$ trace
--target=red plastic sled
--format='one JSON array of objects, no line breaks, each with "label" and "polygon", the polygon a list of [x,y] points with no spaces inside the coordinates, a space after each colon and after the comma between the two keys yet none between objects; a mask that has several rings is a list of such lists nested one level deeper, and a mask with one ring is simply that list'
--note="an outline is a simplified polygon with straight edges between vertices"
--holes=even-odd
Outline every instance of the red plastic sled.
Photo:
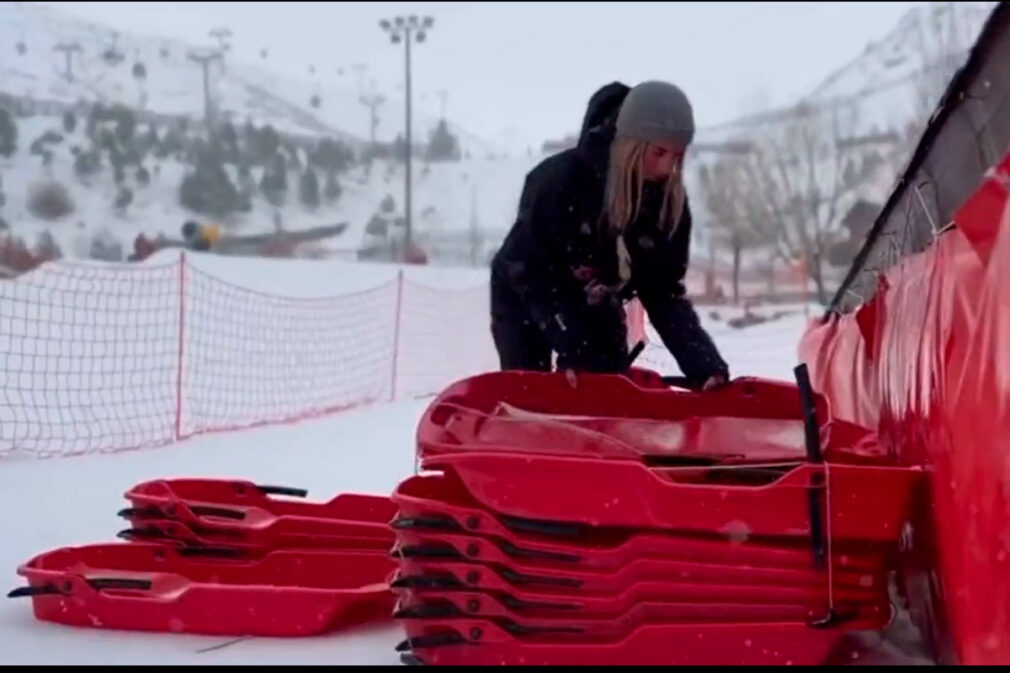
[{"label": "red plastic sled", "polygon": [[302,502],[274,498],[270,495],[305,496],[305,490],[284,487],[260,486],[244,481],[197,479],[174,479],[144,482],[133,487],[125,494],[132,506],[119,512],[132,524],[132,529],[121,534],[123,538],[179,542],[194,546],[231,548],[245,556],[254,557],[272,550],[289,548],[387,550],[391,547],[395,535],[388,525],[397,508],[387,497],[344,493],[325,503]]},{"label": "red plastic sled", "polygon": [[253,539],[282,535],[329,535],[354,536],[392,541],[393,535],[388,526],[397,509],[388,497],[353,494],[342,494],[325,503],[300,502],[267,497],[271,492],[303,497],[304,491],[289,488],[256,486],[247,482],[215,480],[178,479],[150,481],[133,486],[125,495],[133,506],[122,513],[130,519],[166,518],[228,532],[236,536]]},{"label": "red plastic sled", "polygon": [[[742,378],[723,390],[705,393],[684,392],[655,386],[644,387],[620,375],[588,375],[580,377],[574,389],[563,376],[530,372],[501,372],[473,377],[452,385],[430,405],[417,428],[418,452],[421,459],[449,453],[502,452],[650,462],[654,464],[680,465],[805,459],[803,406],[796,385]],[[874,436],[865,428],[834,421],[822,427],[822,449],[826,460],[855,464],[878,464],[887,462]],[[824,419],[825,402],[815,397],[817,416]]]},{"label": "red plastic sled", "polygon": [[[453,453],[423,460],[422,468],[453,473],[482,508],[507,516],[588,525],[705,533],[724,536],[789,538],[811,536],[809,496],[812,489],[822,490],[828,503],[824,513],[833,541],[896,543],[903,522],[907,519],[912,490],[922,473],[917,469],[862,466],[798,464],[770,484],[758,486],[682,483],[678,469],[650,468],[642,463],[543,456],[532,462],[527,455]],[[579,487],[559,489],[559,474],[565,483]]]},{"label": "red plastic sled", "polygon": [[[577,558],[580,567],[606,569],[620,568],[633,561],[644,558],[663,558],[725,567],[731,562],[746,565],[754,575],[771,581],[822,582],[821,575],[812,570],[810,546],[805,543],[791,546],[679,536],[658,531],[603,529],[563,523],[500,517],[480,507],[451,473],[418,475],[401,482],[391,498],[399,508],[399,515],[392,525],[397,531],[418,530],[477,534],[525,551],[556,558]],[[883,561],[880,555],[861,548],[847,549],[841,544],[833,547],[833,567],[837,573],[848,571],[864,573],[878,569]]]},{"label": "red plastic sled", "polygon": [[[401,558],[395,588],[426,590],[475,590],[509,594],[568,594],[573,601],[584,598],[620,602],[621,596],[631,592],[655,589],[670,600],[703,601],[707,599],[724,601],[736,596],[744,596],[756,602],[826,605],[828,598],[827,582],[818,587],[762,585],[734,578],[720,584],[698,578],[679,582],[677,576],[670,576],[670,568],[647,560],[637,561],[614,573],[604,574],[571,572],[563,573],[545,571],[525,572],[510,568],[488,566],[464,561],[439,561]],[[866,587],[835,586],[834,597],[838,604],[863,603],[886,600],[886,584],[876,579]]]},{"label": "red plastic sled", "polygon": [[509,633],[506,628],[485,620],[461,619],[442,622],[424,622],[404,621],[409,638],[397,647],[406,662],[433,665],[560,665],[585,666],[704,665],[815,665],[824,662],[838,643],[842,634],[835,630],[815,630],[800,622],[768,623],[740,623],[712,625],[647,623],[622,638],[608,640],[581,640],[576,636],[529,636],[522,639]]},{"label": "red plastic sled", "polygon": [[[544,576],[521,575],[513,572],[505,579],[506,572],[473,564],[440,565],[414,561],[399,569],[390,585],[397,596],[466,600],[469,612],[476,612],[484,597],[490,597],[528,616],[544,618],[566,618],[576,615],[598,618],[614,618],[644,602],[674,603],[699,605],[762,604],[769,606],[801,606],[816,613],[823,613],[827,594],[806,588],[745,585],[737,585],[732,579],[723,584],[640,580],[628,582],[612,577],[607,578],[609,586],[586,584],[576,587],[574,582],[543,582]],[[850,589],[835,590],[836,605],[871,605],[882,607],[886,605],[886,593],[867,589]],[[627,587],[617,591],[623,583]],[[639,574],[633,568],[631,575]]]},{"label": "red plastic sled", "polygon": [[[501,600],[492,596],[477,594],[446,593],[442,594],[410,594],[400,599],[394,618],[424,621],[434,618],[479,619],[509,625],[511,632],[521,634],[551,635],[570,634],[593,640],[621,638],[650,621],[668,624],[689,623],[701,627],[714,624],[749,622],[753,623],[812,622],[824,616],[824,609],[791,603],[767,604],[746,601],[743,597],[728,598],[723,602],[706,601],[702,602],[666,601],[651,595],[644,595],[640,600],[619,610],[606,610],[593,614],[581,610],[547,616],[531,614],[532,610],[510,608]],[[890,620],[891,606],[886,600],[881,603],[843,608],[839,611],[852,619],[845,624],[848,629],[880,628]]]},{"label": "red plastic sled", "polygon": [[70,625],[116,629],[220,635],[305,636],[325,633],[336,628],[389,618],[395,601],[386,583],[396,565],[389,557],[366,553],[343,552],[275,551],[252,563],[185,557],[179,550],[157,544],[100,544],[59,549],[40,555],[20,567],[17,572],[28,579],[29,586],[12,592],[9,597],[32,596],[35,616],[41,620]]},{"label": "red plastic sled", "polygon": [[133,519],[133,526],[119,533],[119,537],[128,541],[157,542],[183,548],[207,548],[238,557],[255,559],[273,551],[284,550],[341,550],[387,554],[393,545],[388,539],[343,535],[286,534],[275,531],[236,531],[203,526],[195,528],[172,519]]},{"label": "red plastic sled", "polygon": [[[789,590],[812,601],[821,601],[826,594],[827,576],[824,571],[756,568],[743,563],[736,563],[729,552],[722,563],[692,563],[660,556],[639,558],[608,568],[575,562],[556,553],[546,557],[530,553],[517,553],[516,548],[503,548],[491,541],[474,537],[443,535],[415,532],[402,532],[394,553],[402,559],[412,559],[424,562],[477,563],[527,576],[538,575],[551,577],[560,582],[566,579],[576,580],[584,587],[592,587],[594,582],[610,582],[623,577],[621,588],[646,579],[691,584],[712,584],[716,594],[720,585],[735,585],[740,589],[750,587],[756,590],[758,598],[764,590],[769,596]],[[872,588],[876,594],[886,596],[886,567],[882,558],[876,569],[855,572],[832,567],[832,575],[836,592],[850,589],[863,596]],[[409,566],[401,563],[401,569]]]}]

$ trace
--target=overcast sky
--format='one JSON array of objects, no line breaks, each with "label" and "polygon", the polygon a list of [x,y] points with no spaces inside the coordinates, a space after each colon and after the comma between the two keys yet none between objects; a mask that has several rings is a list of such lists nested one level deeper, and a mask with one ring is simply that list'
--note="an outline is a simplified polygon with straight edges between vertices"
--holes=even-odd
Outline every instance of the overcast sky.
[{"label": "overcast sky", "polygon": [[[238,58],[302,79],[309,79],[308,64],[316,64],[323,76],[356,63],[367,63],[366,83],[374,79],[380,91],[394,93],[403,80],[403,48],[391,45],[378,26],[379,19],[402,13],[431,14],[436,22],[428,40],[414,52],[415,103],[437,114],[439,89],[448,89],[448,116],[470,130],[492,139],[539,145],[544,138],[559,137],[577,128],[587,99],[598,86],[617,78],[630,84],[658,77],[681,85],[693,101],[698,125],[709,126],[768,105],[784,104],[813,88],[828,74],[862,52],[867,42],[882,37],[914,3],[895,2],[727,3],[637,3],[581,2],[577,3],[247,2],[41,2],[78,16],[140,34],[161,35],[208,44],[207,31],[224,24],[234,32],[233,51]],[[263,47],[271,51],[267,62],[258,57]]]}]

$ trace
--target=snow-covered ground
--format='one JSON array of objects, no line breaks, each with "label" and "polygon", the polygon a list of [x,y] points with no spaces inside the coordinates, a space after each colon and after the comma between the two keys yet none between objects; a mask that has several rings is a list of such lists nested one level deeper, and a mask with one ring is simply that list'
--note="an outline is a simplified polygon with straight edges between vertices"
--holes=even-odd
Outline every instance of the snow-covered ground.
[{"label": "snow-covered ground", "polygon": [[[422,400],[378,405],[304,423],[194,439],[168,447],[113,455],[44,460],[21,458],[0,461],[0,511],[4,511],[0,567],[6,569],[9,589],[21,584],[14,569],[33,555],[55,547],[109,540],[125,525],[115,514],[123,505],[122,493],[139,481],[161,477],[202,476],[243,479],[304,487],[313,499],[326,499],[339,492],[387,493],[414,470],[414,430],[426,403]],[[8,664],[141,664],[155,661],[165,664],[398,664],[394,646],[403,636],[394,624],[306,639],[234,639],[183,635],[128,633],[72,628],[35,621],[26,599],[0,602],[0,662]],[[737,331],[701,310],[707,325],[737,374],[789,379],[795,360],[796,346],[806,320],[800,307],[791,317]],[[850,663],[925,663],[915,632],[904,618],[898,619],[886,640],[871,634],[855,644]]]},{"label": "snow-covered ground", "polygon": [[[115,541],[116,532],[127,526],[115,513],[127,503],[121,495],[135,483],[152,478],[178,476],[236,477],[308,488],[310,498],[323,500],[339,492],[390,493],[400,480],[413,472],[413,432],[425,402],[388,404],[307,423],[199,439],[156,450],[81,459],[5,461],[0,466],[0,501],[4,510],[0,565],[6,572],[8,589],[21,585],[14,569],[28,558],[50,548],[102,541]],[[21,599],[0,602],[0,664],[241,664],[397,664],[394,646],[401,637],[395,626],[318,638],[290,640],[247,640],[221,650],[199,653],[230,639],[184,635],[124,633],[66,627],[34,621],[28,601]]]}]

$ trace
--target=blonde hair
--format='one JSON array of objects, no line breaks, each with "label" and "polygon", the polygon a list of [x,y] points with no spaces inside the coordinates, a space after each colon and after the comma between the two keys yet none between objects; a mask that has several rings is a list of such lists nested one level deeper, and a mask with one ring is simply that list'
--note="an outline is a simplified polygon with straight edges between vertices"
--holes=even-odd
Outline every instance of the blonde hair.
[{"label": "blonde hair", "polygon": [[[611,232],[615,234],[623,234],[626,229],[639,215],[644,181],[643,162],[648,143],[630,138],[617,138],[612,143],[604,197],[604,206],[600,217],[605,217]],[[671,238],[679,225],[685,202],[682,159],[674,165],[665,185],[662,207],[659,216],[659,228]]]}]

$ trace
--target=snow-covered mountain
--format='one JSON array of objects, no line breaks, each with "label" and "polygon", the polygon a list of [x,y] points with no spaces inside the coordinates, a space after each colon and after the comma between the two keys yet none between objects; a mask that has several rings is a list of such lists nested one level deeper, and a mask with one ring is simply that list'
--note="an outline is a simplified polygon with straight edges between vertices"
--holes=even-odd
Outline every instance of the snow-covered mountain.
[{"label": "snow-covered mountain", "polygon": [[[854,104],[858,109],[860,131],[865,133],[893,131],[900,132],[909,121],[931,113],[954,70],[964,62],[982,27],[997,2],[968,1],[964,2],[927,2],[914,6],[888,31],[866,45],[860,53],[830,74],[795,104],[803,103],[828,108],[838,105]],[[785,123],[793,116],[794,107],[761,111],[733,121],[698,130],[698,142],[716,144],[744,134],[749,130]]]},{"label": "snow-covered mountain", "polygon": [[[42,101],[119,103],[151,112],[202,119],[204,114],[203,67],[189,56],[210,54],[209,45],[195,45],[168,38],[130,34],[74,17],[54,9],[23,2],[0,2],[0,93]],[[370,114],[357,92],[322,83],[276,76],[267,69],[268,61],[261,65],[236,61],[227,52],[223,60],[209,64],[209,88],[217,113],[240,125],[250,118],[255,125],[271,124],[278,132],[307,136],[325,136],[356,144],[370,136]],[[378,140],[392,141],[404,126],[404,103],[394,95],[387,95],[377,132]],[[484,155],[501,153],[501,147],[450,123],[450,130],[460,138],[463,151]],[[416,101],[412,128],[415,138],[426,139],[439,120]]]},{"label": "snow-covered mountain", "polygon": [[[787,202],[803,201],[804,214],[816,207],[808,200],[819,198],[817,207],[828,213],[816,231],[806,233],[826,242],[847,237],[842,225],[849,210],[863,202],[883,204],[955,71],[964,63],[981,29],[997,2],[932,2],[913,6],[897,23],[792,105],[754,114],[723,124],[698,130],[697,144],[687,177],[691,193],[701,195],[702,172],[737,162],[754,166],[763,186],[753,192],[766,199],[776,182],[783,193],[775,210],[777,220],[789,219],[782,211]],[[696,220],[724,225],[727,216],[712,213],[702,198],[694,198]],[[760,159],[746,153],[748,148],[761,150]],[[847,265],[840,256],[833,264]],[[706,231],[698,236],[706,243]]]}]

